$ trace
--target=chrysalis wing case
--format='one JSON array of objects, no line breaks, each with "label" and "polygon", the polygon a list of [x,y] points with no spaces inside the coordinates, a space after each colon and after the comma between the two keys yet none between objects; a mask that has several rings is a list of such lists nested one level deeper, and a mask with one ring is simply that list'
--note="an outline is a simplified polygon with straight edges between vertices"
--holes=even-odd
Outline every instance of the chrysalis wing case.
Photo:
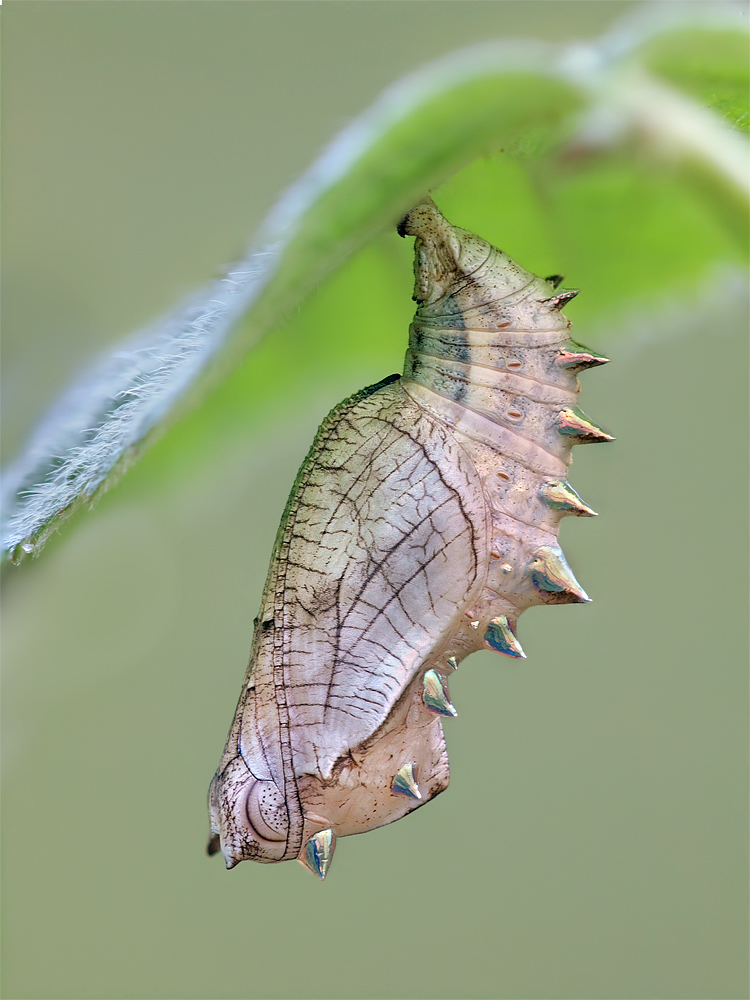
[{"label": "chrysalis wing case", "polygon": [[555,291],[562,278],[537,278],[482,239],[449,224],[429,199],[412,210],[398,227],[401,235],[415,236],[415,313],[403,376],[393,375],[345,400],[326,418],[298,475],[281,522],[255,631],[250,663],[224,754],[210,789],[211,854],[221,850],[230,869],[245,858],[267,863],[298,859],[323,879],[339,837],[364,832],[399,819],[447,788],[450,774],[441,721],[457,714],[449,699],[447,677],[469,653],[485,647],[512,658],[525,656],[516,634],[517,617],[530,605],[589,602],[556,542],[559,523],[565,515],[595,515],[565,480],[572,445],[612,439],[577,407],[579,371],[608,361],[571,342],[562,308],[577,291]]}]

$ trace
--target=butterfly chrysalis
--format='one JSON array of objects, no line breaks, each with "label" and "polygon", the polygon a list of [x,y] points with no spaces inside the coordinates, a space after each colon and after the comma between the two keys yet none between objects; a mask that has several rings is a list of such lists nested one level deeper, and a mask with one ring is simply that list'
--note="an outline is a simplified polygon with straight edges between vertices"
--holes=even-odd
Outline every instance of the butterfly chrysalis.
[{"label": "butterfly chrysalis", "polygon": [[246,859],[272,863],[297,858],[323,879],[339,836],[364,832],[399,819],[445,789],[450,778],[441,720],[455,715],[446,680],[468,654],[484,647],[514,658],[525,656],[517,636],[518,615],[534,604],[589,602],[556,542],[561,517],[595,514],[566,481],[572,445],[612,439],[577,407],[579,371],[607,362],[569,339],[569,323],[560,310],[577,292],[557,289],[562,277],[537,278],[484,240],[449,224],[429,199],[412,210],[399,225],[400,235],[415,237],[415,312],[403,376],[393,375],[345,400],[327,416],[297,477],[281,521],[254,635],[250,662],[226,749],[210,788],[211,853],[222,852],[229,868]]}]

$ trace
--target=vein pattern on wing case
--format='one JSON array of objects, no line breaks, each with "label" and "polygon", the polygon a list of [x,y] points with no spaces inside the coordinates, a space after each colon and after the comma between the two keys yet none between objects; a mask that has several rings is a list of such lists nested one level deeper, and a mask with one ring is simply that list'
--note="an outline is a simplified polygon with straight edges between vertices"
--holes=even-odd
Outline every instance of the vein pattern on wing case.
[{"label": "vein pattern on wing case", "polygon": [[255,630],[250,663],[224,754],[210,788],[211,853],[222,852],[229,869],[246,858],[266,863],[297,859],[324,879],[338,837],[364,832],[399,819],[446,789],[450,777],[441,720],[457,714],[447,694],[447,677],[470,652],[487,647],[514,659],[525,656],[515,633],[518,616],[531,605],[589,601],[556,543],[561,517],[596,514],[565,481],[573,445],[612,439],[579,409],[577,372],[607,362],[571,341],[562,308],[577,292],[555,291],[562,278],[537,278],[482,239],[449,224],[429,199],[412,210],[398,227],[401,236],[415,236],[415,318],[411,326],[403,377],[391,376],[344,401],[324,421],[295,482],[281,522]]}]

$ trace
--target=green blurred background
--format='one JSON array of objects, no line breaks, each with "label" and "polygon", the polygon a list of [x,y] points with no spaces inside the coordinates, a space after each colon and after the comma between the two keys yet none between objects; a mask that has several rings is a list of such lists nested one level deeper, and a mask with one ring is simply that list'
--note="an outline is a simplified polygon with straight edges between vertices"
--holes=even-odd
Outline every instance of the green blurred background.
[{"label": "green blurred background", "polygon": [[[278,517],[318,421],[337,400],[401,367],[411,307],[410,247],[393,234],[369,246],[259,348],[207,404],[170,433],[93,513],[80,515],[34,562],[7,573],[4,583],[3,996],[10,998],[516,997],[543,998],[731,998],[747,996],[747,347],[747,316],[733,274],[734,248],[702,204],[683,197],[668,170],[645,165],[636,183],[621,156],[613,155],[592,185],[562,172],[549,214],[518,165],[497,156],[477,162],[434,195],[452,222],[477,230],[541,274],[562,271],[583,293],[568,310],[580,338],[610,352],[616,363],[584,376],[583,408],[618,437],[615,445],[577,450],[571,482],[602,516],[563,525],[562,542],[594,605],[536,609],[522,619],[523,665],[474,655],[450,684],[459,719],[445,724],[454,781],[446,794],[401,824],[341,842],[324,885],[297,865],[242,865],[231,873],[205,855],[205,794],[231,722]],[[622,2],[175,2],[6,2],[3,12],[4,244],[3,444],[7,459],[20,444],[39,413],[85,359],[159,313],[238,254],[272,203],[332,136],[396,77],[455,47],[492,37],[593,38],[634,5]],[[695,247],[708,247],[718,269],[702,297]],[[658,283],[665,276],[685,275],[680,295],[662,301]],[[642,291],[642,312],[617,309],[629,283]],[[631,220],[629,245],[614,237]]]}]

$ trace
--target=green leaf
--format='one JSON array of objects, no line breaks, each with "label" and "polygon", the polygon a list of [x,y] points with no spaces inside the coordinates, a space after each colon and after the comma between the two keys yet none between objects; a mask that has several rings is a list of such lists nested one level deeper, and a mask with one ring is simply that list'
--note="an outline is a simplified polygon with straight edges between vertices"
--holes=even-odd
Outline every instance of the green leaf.
[{"label": "green leaf", "polygon": [[[617,352],[611,336],[631,315],[659,311],[666,301],[691,302],[712,279],[716,268],[744,275],[744,260],[722,221],[680,175],[671,170],[634,169],[631,157],[614,154],[588,162],[586,168],[552,173],[551,178],[539,178],[536,166],[501,152],[475,161],[433,193],[440,206],[455,223],[473,231],[477,230],[539,274],[566,273],[566,285],[582,288],[579,297],[565,309],[574,322],[577,340]],[[239,436],[262,436],[302,406],[323,416],[339,399],[402,368],[408,325],[413,316],[411,246],[392,232],[372,241],[325,281],[295,316],[265,339],[208,400],[152,449],[129,476],[128,497],[186,480],[194,469],[204,467],[221,448],[231,449]]]},{"label": "green leaf", "polygon": [[746,133],[750,130],[750,58],[746,33],[738,30],[709,31],[692,29],[656,37],[647,44],[643,53],[643,63],[653,74],[693,97],[705,107],[713,111],[729,125]]},{"label": "green leaf", "polygon": [[[329,364],[360,370],[379,357],[394,357],[390,370],[400,369],[401,337],[409,313],[407,248],[385,234],[428,191],[453,178],[436,196],[451,218],[493,240],[534,271],[566,272],[589,291],[579,315],[591,321],[614,303],[636,301],[688,283],[713,260],[738,260],[738,243],[721,200],[747,198],[743,141],[697,103],[636,71],[640,44],[649,53],[668,50],[667,35],[645,29],[637,45],[630,27],[618,49],[611,35],[597,47],[561,47],[519,42],[490,44],[442,59],[391,87],[367,112],[349,126],[271,212],[248,255],[182,307],[96,367],[57,404],[6,478],[4,549],[14,561],[39,550],[47,536],[78,508],[93,502],[171,425],[236,368],[236,375],[160,449],[162,474],[183,464],[253,412],[273,412],[275,389],[305,385]],[[351,261],[310,304],[303,331],[297,320],[281,331],[284,320],[326,277]],[[248,350],[273,329],[278,333],[242,364]],[[703,188],[692,183],[689,172],[697,163]]]}]

